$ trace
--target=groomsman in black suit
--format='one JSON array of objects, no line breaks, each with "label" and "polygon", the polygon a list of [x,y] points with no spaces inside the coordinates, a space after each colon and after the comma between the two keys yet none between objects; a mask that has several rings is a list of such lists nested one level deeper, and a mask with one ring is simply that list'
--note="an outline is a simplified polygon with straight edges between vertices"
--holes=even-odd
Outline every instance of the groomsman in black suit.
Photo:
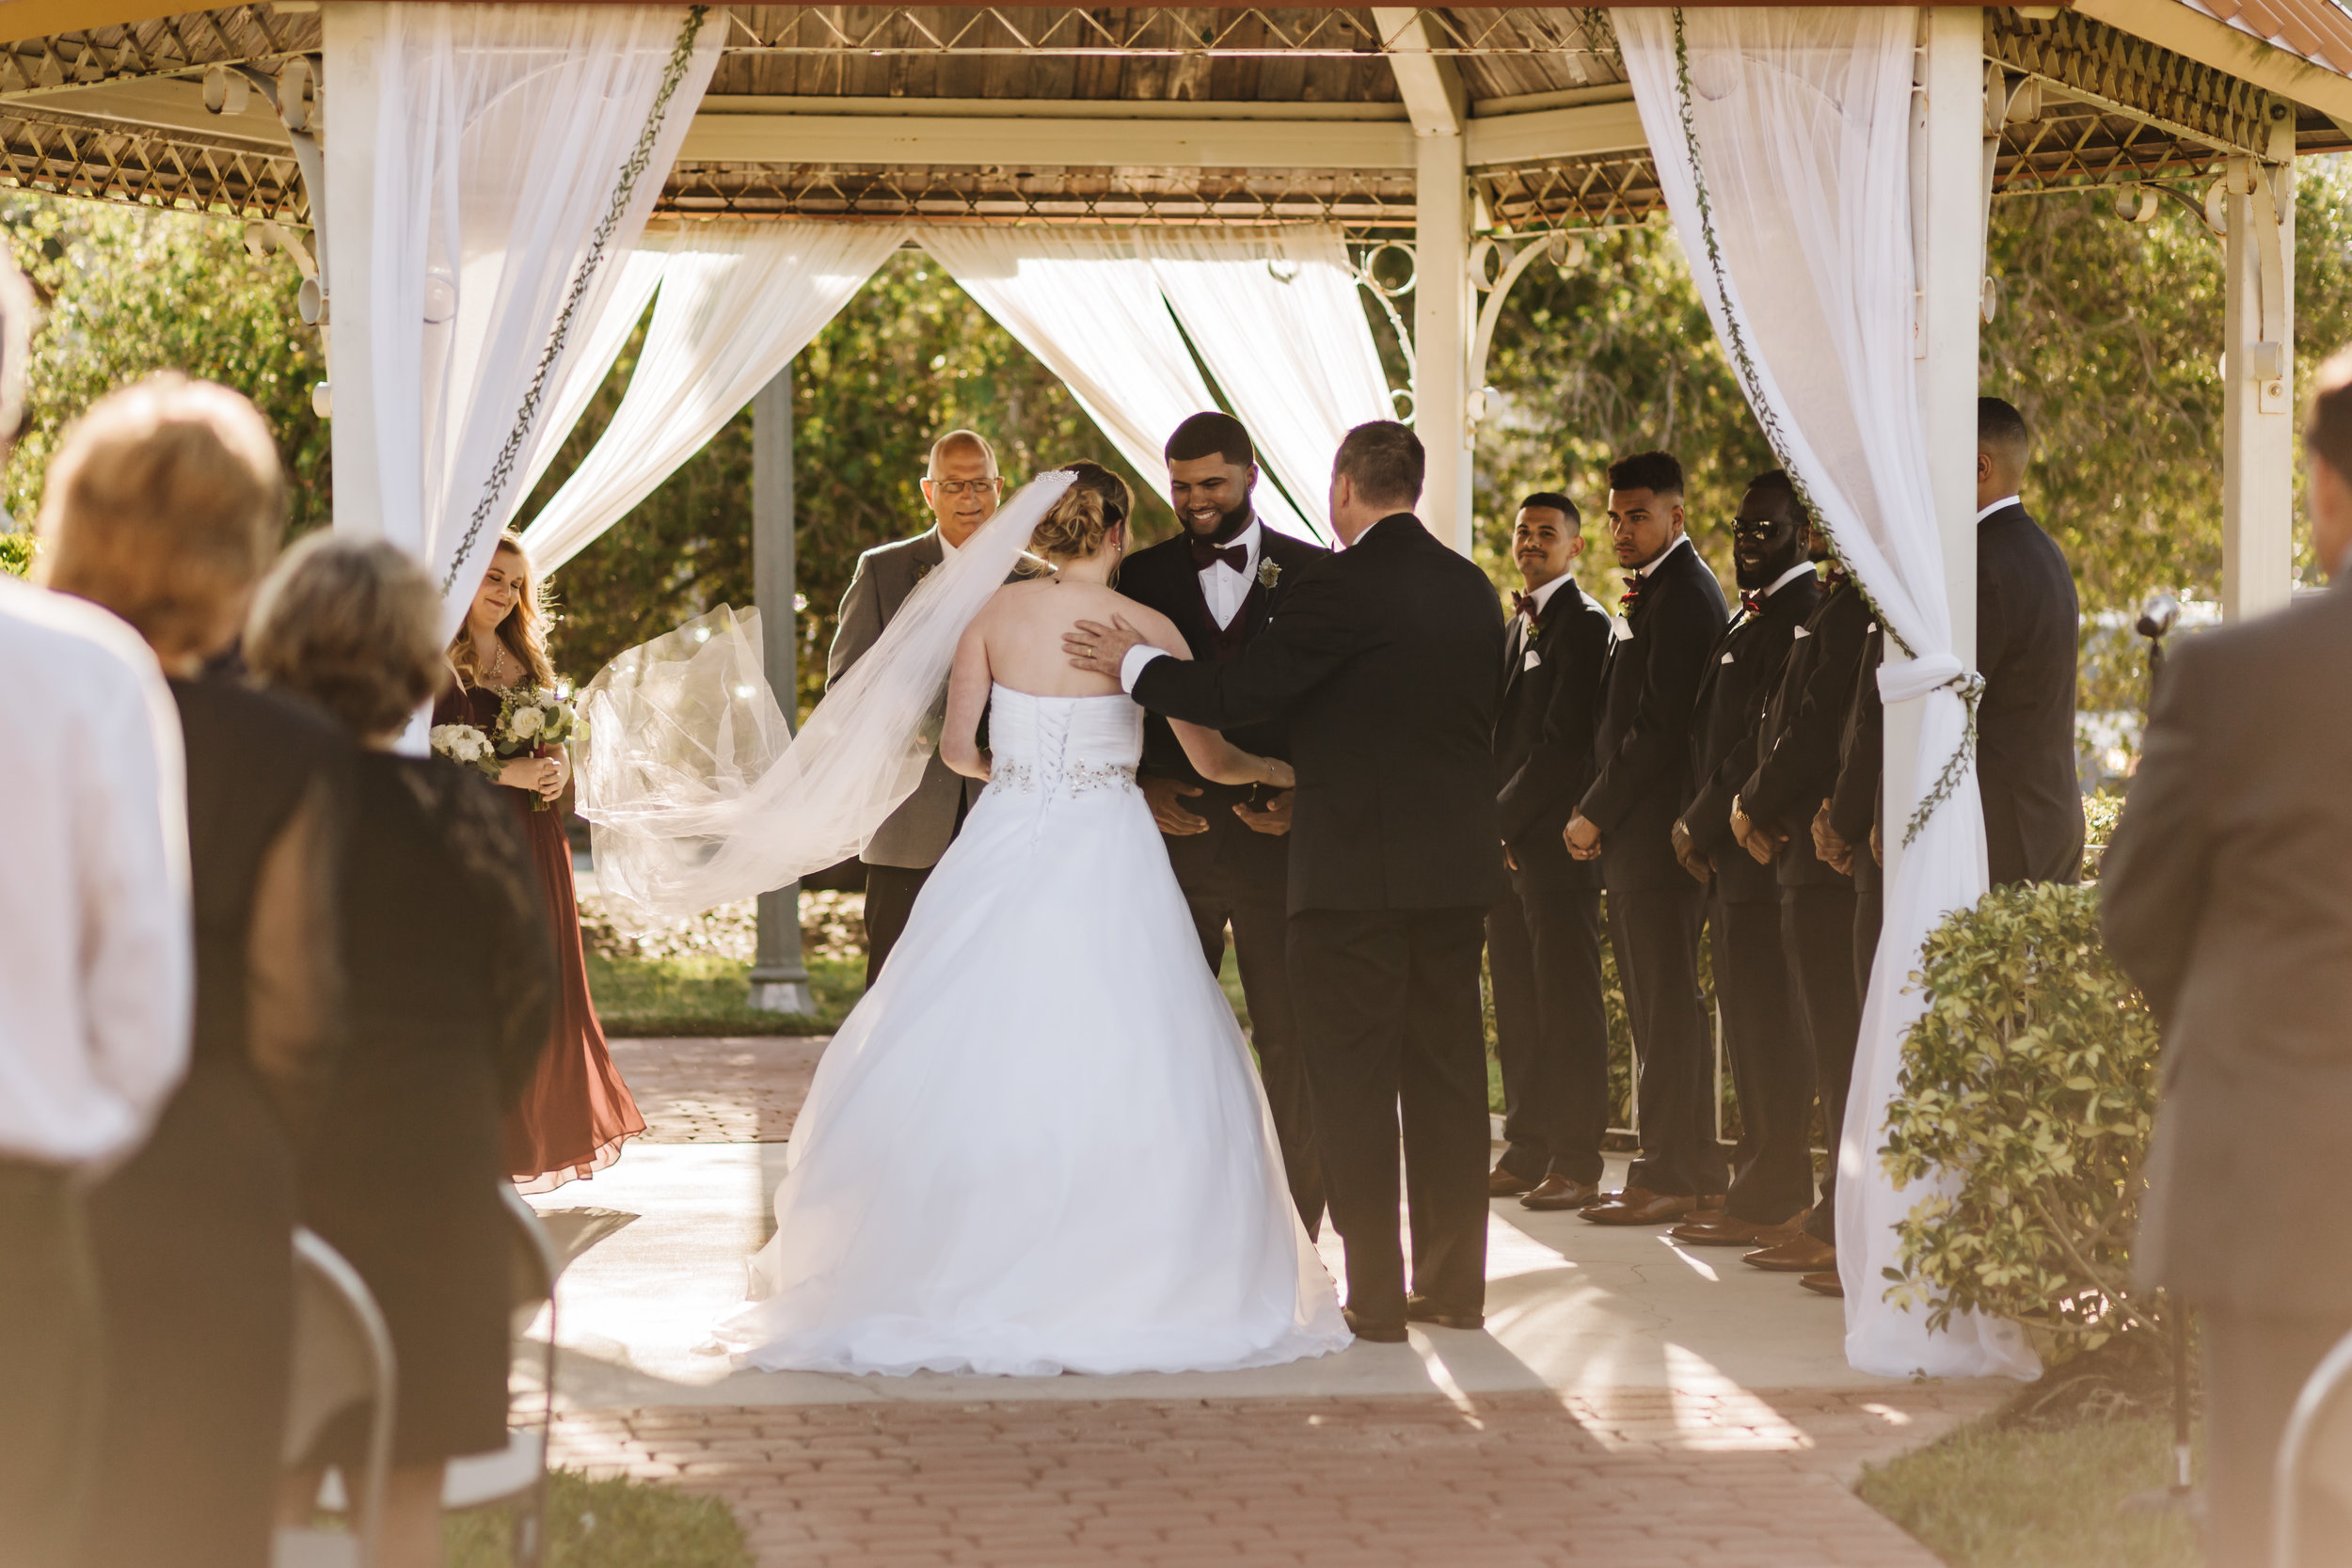
[{"label": "groomsman in black suit", "polygon": [[[2161,1096],[2133,1258],[2138,1281],[2197,1309],[2206,1363],[2207,1560],[2215,1568],[2272,1568],[2274,1470],[2286,1422],[2306,1379],[2352,1325],[2352,1212],[2337,1201],[2352,1176],[2352,356],[2340,356],[2320,371],[2305,440],[2312,548],[2334,585],[2281,611],[2185,638],[2165,659],[2139,766],[2100,874],[2102,925],[2106,948],[2141,989],[2165,1032]],[[2324,1439],[2302,1504],[2300,1566],[2343,1562],[2352,1521],[2340,1490],[2341,1463]],[[2314,1201],[2280,1201],[2280,1183]]]},{"label": "groomsman in black suit", "polygon": [[[1485,573],[1436,539],[1412,513],[1425,472],[1424,450],[1406,427],[1386,420],[1351,430],[1335,457],[1329,513],[1344,549],[1298,570],[1279,616],[1232,662],[1173,659],[1142,643],[1130,626],[1080,623],[1067,641],[1074,664],[1117,676],[1145,708],[1228,732],[1286,713],[1297,784],[1290,858],[1289,955],[1332,1221],[1345,1243],[1349,1323],[1359,1338],[1402,1342],[1408,1320],[1463,1329],[1483,1324],[1488,1125],[1479,975],[1485,913],[1505,891],[1492,743],[1504,619]],[[1413,1253],[1412,1294],[1407,1294],[1398,1228],[1400,1111]]]},{"label": "groomsman in black suit", "polygon": [[[1205,780],[1193,768],[1164,717],[1148,715],[1138,784],[1152,807],[1213,973],[1221,968],[1229,925],[1259,1061],[1294,1199],[1311,1235],[1320,1228],[1325,1200],[1305,1061],[1300,1050],[1286,957],[1289,844],[1295,792],[1224,785]],[[1167,615],[1184,635],[1195,660],[1223,663],[1236,659],[1279,612],[1296,573],[1330,552],[1264,527],[1253,513],[1253,496],[1260,475],[1250,436],[1236,419],[1212,411],[1184,420],[1165,446],[1174,508],[1184,533],[1126,557],[1119,575],[1120,592]],[[1286,724],[1278,718],[1231,732],[1233,743],[1259,755],[1291,758]]]},{"label": "groomsman in black suit", "polygon": [[1629,573],[1603,675],[1602,713],[1596,740],[1597,773],[1563,834],[1572,858],[1600,860],[1608,899],[1610,935],[1642,1065],[1638,1104],[1643,1148],[1623,1191],[1582,1212],[1585,1218],[1606,1224],[1660,1224],[1717,1205],[1727,1185],[1727,1164],[1714,1134],[1709,1027],[1695,972],[1707,895],[1676,859],[1670,830],[1691,790],[1692,732],[1697,694],[1727,616],[1722,589],[1685,534],[1682,467],[1672,455],[1653,451],[1624,458],[1609,468],[1611,533],[1620,563]]},{"label": "groomsman in black suit", "polygon": [[[1843,736],[1873,614],[1855,585],[1832,562],[1830,587],[1809,617],[1763,721],[1756,768],[1736,800],[1732,829],[1754,861],[1773,865],[1780,895],[1781,935],[1808,1042],[1829,1148],[1837,1147],[1858,1035],[1860,997],[1855,985],[1854,941],[1856,902],[1851,868],[1826,862],[1816,848],[1813,825],[1836,787]],[[1743,1260],[1766,1271],[1799,1274],[1808,1290],[1842,1295],[1835,1267],[1835,1158],[1830,1159],[1821,1177],[1820,1193],[1798,1234],[1753,1238],[1760,1246]],[[1816,556],[1826,561],[1829,547],[1823,533]]]},{"label": "groomsman in black suit", "polygon": [[1597,1196],[1608,1109],[1608,1036],[1599,958],[1599,867],[1569,859],[1560,837],[1575,803],[1590,782],[1600,673],[1609,641],[1610,618],[1567,575],[1583,546],[1578,509],[1564,494],[1529,495],[1517,515],[1512,550],[1523,580],[1506,633],[1494,753],[1502,784],[1498,806],[1511,891],[1487,915],[1487,947],[1505,1102],[1505,1152],[1489,1176],[1489,1196],[1513,1196],[1532,1210],[1578,1209]]},{"label": "groomsman in black suit", "polygon": [[1810,1197],[1812,1180],[1809,1132],[1814,1070],[1782,936],[1781,899],[1772,866],[1752,859],[1732,833],[1734,805],[1764,746],[1764,715],[1795,655],[1822,590],[1809,550],[1814,532],[1785,472],[1760,474],[1747,489],[1733,521],[1734,556],[1742,607],[1718,640],[1700,688],[1693,734],[1693,797],[1671,831],[1674,851],[1693,879],[1708,886],[1718,1005],[1743,1124],[1724,1212],[1677,1227],[1675,1236],[1709,1244],[1754,1244],[1759,1237],[1782,1235]]},{"label": "groomsman in black suit", "polygon": [[2002,399],[1987,397],[1979,402],[1977,666],[1986,681],[1978,714],[1979,768],[1991,882],[1996,886],[2033,881],[2077,881],[2085,838],[2074,736],[2079,624],[2078,599],[2068,564],[2058,546],[2024,508],[2019,494],[2031,437],[2023,414]]}]

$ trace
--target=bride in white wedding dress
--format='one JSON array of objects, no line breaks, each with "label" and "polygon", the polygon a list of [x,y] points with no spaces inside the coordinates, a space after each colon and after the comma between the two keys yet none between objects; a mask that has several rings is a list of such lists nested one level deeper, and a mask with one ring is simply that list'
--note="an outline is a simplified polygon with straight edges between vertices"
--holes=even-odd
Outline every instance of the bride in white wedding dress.
[{"label": "bride in white wedding dress", "polygon": [[[957,643],[941,748],[951,767],[990,783],[929,880],[887,967],[828,1047],[791,1136],[773,1238],[754,1262],[756,1300],[720,1326],[718,1343],[761,1370],[1031,1374],[1234,1370],[1324,1354],[1350,1342],[1330,1280],[1293,1209],[1259,1078],[1225,996],[1208,970],[1152,815],[1135,785],[1143,714],[1113,683],[1070,667],[1060,639],[1078,619],[1123,616],[1163,648],[1185,645],[1172,626],[1107,586],[1125,541],[1126,486],[1092,464],[1081,470],[1030,540],[1058,571],[995,591]],[[1175,726],[1196,767],[1218,781],[1290,783],[1286,765],[1237,752],[1214,732]],[[984,705],[992,751],[976,743]]]}]

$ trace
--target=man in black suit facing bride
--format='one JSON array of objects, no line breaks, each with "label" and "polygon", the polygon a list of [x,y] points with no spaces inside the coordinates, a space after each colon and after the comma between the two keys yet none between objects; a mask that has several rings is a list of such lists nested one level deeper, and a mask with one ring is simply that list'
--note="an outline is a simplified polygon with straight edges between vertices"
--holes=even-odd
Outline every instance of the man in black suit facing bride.
[{"label": "man in black suit facing bride", "polygon": [[[1422,445],[1406,427],[1384,420],[1351,430],[1335,457],[1329,512],[1343,550],[1297,569],[1279,612],[1235,660],[1180,660],[1144,643],[1131,626],[1081,622],[1066,641],[1073,664],[1117,677],[1146,709],[1227,732],[1284,716],[1298,784],[1290,847],[1288,950],[1332,1221],[1345,1242],[1349,1327],[1363,1339],[1403,1341],[1408,1320],[1469,1329],[1483,1324],[1489,1135],[1479,976],[1485,914],[1505,893],[1492,737],[1504,633],[1502,610],[1485,573],[1436,539],[1413,514],[1426,467]],[[1413,1247],[1412,1292],[1408,1296],[1398,1230],[1400,1109]]]},{"label": "man in black suit facing bride", "polygon": [[[1290,833],[1295,792],[1215,784],[1197,773],[1163,717],[1148,715],[1138,784],[1151,804],[1213,973],[1221,969],[1229,924],[1255,1048],[1295,1202],[1311,1234],[1319,1230],[1326,1200],[1306,1067],[1299,1044],[1286,957]],[[1171,499],[1183,533],[1126,557],[1119,571],[1119,591],[1172,620],[1199,662],[1232,662],[1266,629],[1299,571],[1330,552],[1263,527],[1253,509],[1260,474],[1251,439],[1238,420],[1211,411],[1184,420],[1166,444]],[[1260,755],[1290,759],[1286,727],[1279,718],[1230,732],[1233,744]]]}]

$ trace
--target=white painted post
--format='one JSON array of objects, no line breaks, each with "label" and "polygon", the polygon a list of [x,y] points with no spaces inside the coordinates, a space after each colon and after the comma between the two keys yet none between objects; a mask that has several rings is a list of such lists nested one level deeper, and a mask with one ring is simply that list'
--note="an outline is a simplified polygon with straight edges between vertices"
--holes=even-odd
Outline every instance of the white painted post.
[{"label": "white painted post", "polygon": [[[1985,107],[1981,9],[1937,6],[1922,11],[1924,123],[1915,123],[1915,135],[1924,135],[1922,224],[1919,382],[1956,657],[1973,666],[1976,625],[1975,440],[1979,343],[1986,211],[1983,137]],[[1928,783],[1917,762],[1920,703],[1889,705],[1884,728],[1884,850],[1890,884],[1903,830]]]},{"label": "white painted post", "polygon": [[2233,158],[2225,176],[2225,341],[2223,386],[2223,610],[2232,621],[2284,607],[2292,594],[2294,426],[2293,308],[2295,167],[2292,115],[2283,103],[2272,104],[2279,117],[2271,139],[2272,162]]},{"label": "white painted post", "polygon": [[1428,456],[1421,512],[1434,532],[1467,555],[1474,534],[1472,501],[1474,465],[1467,368],[1474,316],[1474,292],[1470,274],[1470,217],[1464,140],[1457,133],[1424,134],[1417,139],[1414,421]]},{"label": "white painted post", "polygon": [[[754,397],[753,505],[755,598],[761,614],[764,673],[787,716],[797,726],[796,548],[791,369],[788,364]],[[797,881],[757,898],[756,957],[750,976],[750,1006],[755,1010],[805,1015],[817,1012],[803,956]]]},{"label": "white painted post", "polygon": [[334,257],[326,320],[335,349],[329,436],[333,477],[332,515],[336,531],[362,538],[383,537],[374,402],[376,386],[367,305],[371,292],[375,111],[378,96],[374,31],[364,21],[370,7],[329,3],[322,8],[322,101],[337,105],[335,126],[323,139],[327,225],[313,237],[320,253]]}]

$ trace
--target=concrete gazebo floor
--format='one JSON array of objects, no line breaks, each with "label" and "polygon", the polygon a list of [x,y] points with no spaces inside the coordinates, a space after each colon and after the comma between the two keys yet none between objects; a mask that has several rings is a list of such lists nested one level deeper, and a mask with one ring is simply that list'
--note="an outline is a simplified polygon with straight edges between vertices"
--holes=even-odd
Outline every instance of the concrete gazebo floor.
[{"label": "concrete gazebo floor", "polygon": [[1926,1442],[2000,1402],[2012,1385],[1885,1381],[1846,1367],[1838,1305],[1740,1264],[1738,1252],[1680,1249],[1655,1229],[1608,1229],[1499,1201],[1490,1220],[1488,1327],[1481,1333],[1415,1328],[1411,1341],[1249,1372],[1103,1378],[863,1377],[741,1371],[699,1348],[710,1324],[742,1298],[744,1260],[761,1241],[790,1122],[821,1040],[616,1041],[615,1055],[646,1113],[650,1131],[604,1173],[532,1200],[561,1227],[619,1225],[572,1262],[561,1291],[558,1462],[675,1481],[731,1501],[767,1563],[930,1564],[1391,1562],[1418,1564],[1932,1563],[1934,1559],[1848,1490],[1861,1466]]}]

